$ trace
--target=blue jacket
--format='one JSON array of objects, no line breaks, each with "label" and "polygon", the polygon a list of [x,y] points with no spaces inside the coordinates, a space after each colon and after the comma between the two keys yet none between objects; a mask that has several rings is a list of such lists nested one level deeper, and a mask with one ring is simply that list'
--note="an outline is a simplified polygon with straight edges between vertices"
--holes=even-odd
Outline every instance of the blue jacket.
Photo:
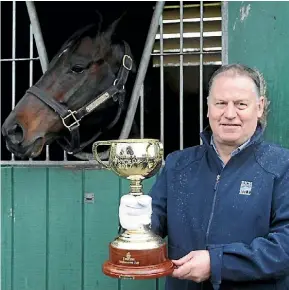
[{"label": "blue jacket", "polygon": [[222,290],[245,289],[263,290],[270,289],[289,290],[289,150],[262,141],[262,130],[259,126],[245,148],[232,157],[224,168],[214,149],[210,143],[211,135],[208,131],[202,134],[203,145],[188,148],[171,153],[167,156],[165,165],[158,177],[150,192],[153,199],[152,229],[163,238],[167,236],[168,252],[169,259],[179,259],[193,250],[209,249],[211,264],[211,276],[209,280],[202,283],[167,277],[166,282],[166,290],[197,290],[218,289]]}]

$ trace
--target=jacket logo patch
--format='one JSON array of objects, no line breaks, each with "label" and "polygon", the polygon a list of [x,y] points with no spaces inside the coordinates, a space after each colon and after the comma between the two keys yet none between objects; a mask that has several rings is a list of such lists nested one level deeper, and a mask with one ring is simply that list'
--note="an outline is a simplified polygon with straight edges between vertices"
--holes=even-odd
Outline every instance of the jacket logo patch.
[{"label": "jacket logo patch", "polygon": [[252,186],[252,182],[244,181],[242,181],[240,187],[240,189],[239,194],[244,195],[251,195]]}]

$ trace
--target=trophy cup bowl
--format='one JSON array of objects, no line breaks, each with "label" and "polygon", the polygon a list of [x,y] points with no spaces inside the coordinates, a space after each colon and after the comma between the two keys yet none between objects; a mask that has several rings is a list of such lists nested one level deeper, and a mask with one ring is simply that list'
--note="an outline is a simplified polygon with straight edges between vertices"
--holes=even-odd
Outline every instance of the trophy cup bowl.
[{"label": "trophy cup bowl", "polygon": [[[104,274],[113,278],[132,279],[153,279],[172,274],[174,267],[173,263],[167,258],[167,250],[165,241],[159,236],[153,233],[148,226],[143,226],[136,230],[130,230],[124,229],[124,232],[117,237],[109,245],[109,259],[103,264],[102,269]],[[94,157],[101,165],[107,169],[111,170],[119,176],[128,179],[130,183],[130,194],[136,197],[143,194],[142,187],[142,181],[155,175],[162,165],[163,157],[163,145],[158,139],[121,139],[120,140],[100,141],[95,142],[92,149]],[[107,164],[100,159],[97,151],[99,146],[105,146],[109,146],[109,155]]]}]

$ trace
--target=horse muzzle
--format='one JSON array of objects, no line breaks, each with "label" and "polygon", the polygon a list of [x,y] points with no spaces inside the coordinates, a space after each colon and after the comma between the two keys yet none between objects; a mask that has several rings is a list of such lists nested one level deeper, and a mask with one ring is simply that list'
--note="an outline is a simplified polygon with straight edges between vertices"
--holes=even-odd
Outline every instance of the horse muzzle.
[{"label": "horse muzzle", "polygon": [[42,137],[37,138],[35,141],[29,144],[20,143],[18,144],[13,143],[9,137],[10,136],[6,136],[5,138],[6,144],[7,149],[13,154],[18,157],[22,159],[27,158],[34,158],[40,155],[44,146],[44,138]]}]

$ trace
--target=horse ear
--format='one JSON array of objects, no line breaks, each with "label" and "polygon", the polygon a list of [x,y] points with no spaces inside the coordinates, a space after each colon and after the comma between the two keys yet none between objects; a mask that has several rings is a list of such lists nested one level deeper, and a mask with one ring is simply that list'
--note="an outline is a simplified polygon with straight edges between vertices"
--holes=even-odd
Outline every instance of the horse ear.
[{"label": "horse ear", "polygon": [[110,40],[111,39],[113,34],[114,34],[119,23],[122,19],[124,15],[123,13],[119,18],[112,22],[109,26],[105,31],[104,33],[104,37],[108,40]]}]

